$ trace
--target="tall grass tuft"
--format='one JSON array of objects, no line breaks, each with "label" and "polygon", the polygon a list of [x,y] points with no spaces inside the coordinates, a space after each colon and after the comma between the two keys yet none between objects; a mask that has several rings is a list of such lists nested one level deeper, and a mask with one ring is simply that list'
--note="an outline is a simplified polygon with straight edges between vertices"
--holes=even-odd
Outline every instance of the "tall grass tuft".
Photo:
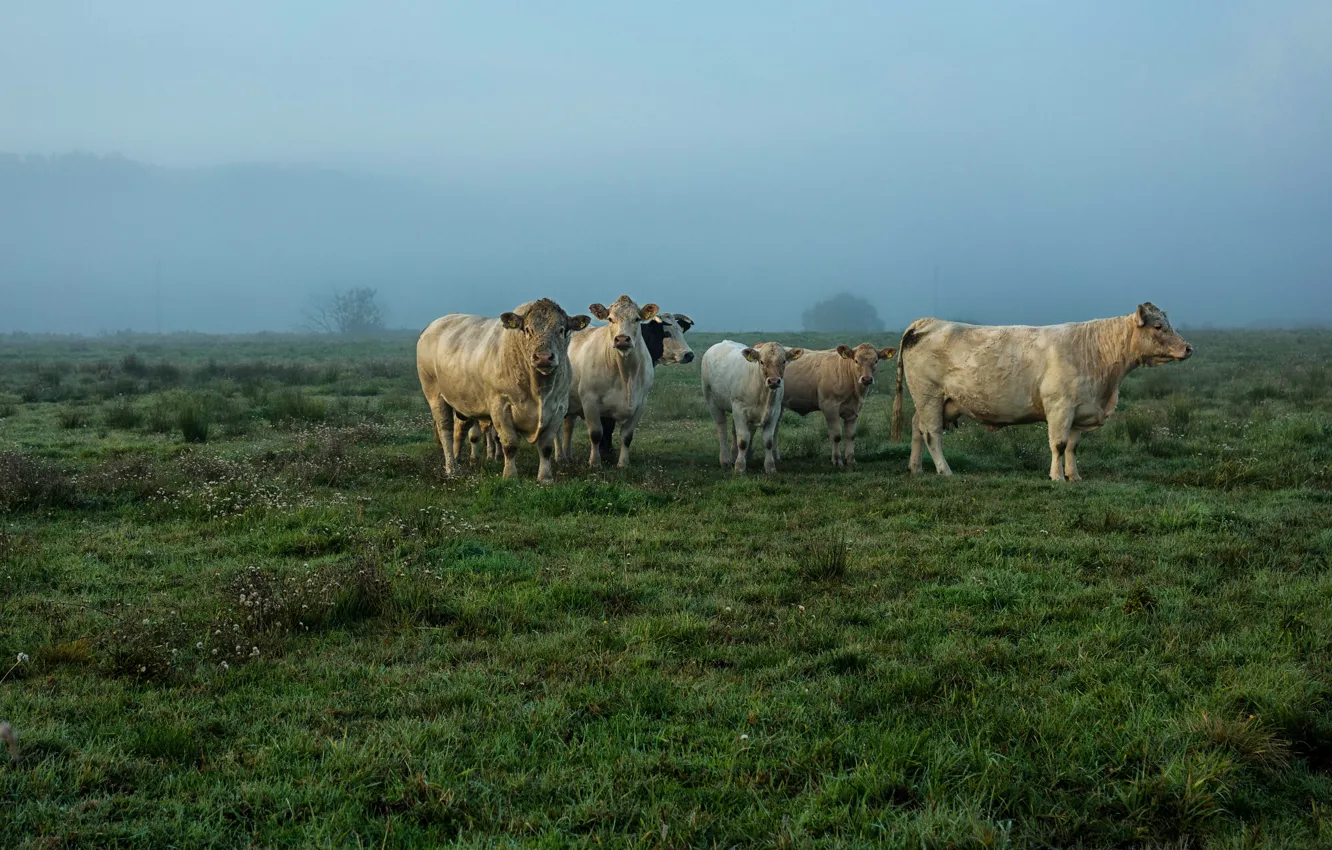
[{"label": "tall grass tuft", "polygon": [[848,572],[850,564],[850,545],[843,535],[836,536],[810,544],[798,555],[798,569],[801,576],[810,581],[831,581],[844,578]]},{"label": "tall grass tuft", "polygon": [[208,416],[202,405],[192,399],[183,404],[178,413],[177,422],[183,440],[188,443],[205,443],[208,439],[210,424]]}]

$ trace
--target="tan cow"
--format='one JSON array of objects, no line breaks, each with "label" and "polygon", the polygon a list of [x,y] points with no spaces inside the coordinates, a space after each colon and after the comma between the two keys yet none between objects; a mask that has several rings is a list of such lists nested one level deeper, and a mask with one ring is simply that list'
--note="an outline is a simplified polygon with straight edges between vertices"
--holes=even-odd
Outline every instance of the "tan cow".
[{"label": "tan cow", "polygon": [[616,423],[621,424],[621,445],[617,466],[628,467],[629,451],[637,426],[646,408],[647,397],[654,380],[653,362],[641,327],[659,314],[658,304],[648,304],[640,308],[628,295],[622,295],[608,308],[597,302],[588,309],[597,319],[608,321],[607,325],[574,334],[570,341],[569,354],[573,375],[568,407],[560,443],[561,458],[567,460],[572,458],[572,435],[575,422],[580,417],[587,419],[591,449],[589,463],[593,470],[600,467],[603,451],[604,431],[613,429]]},{"label": "tan cow", "polygon": [[902,385],[904,372],[916,410],[912,420],[911,473],[922,471],[921,444],[927,448],[939,474],[952,475],[942,453],[941,434],[964,415],[994,429],[1016,424],[1047,421],[1052,459],[1049,477],[1054,480],[1079,480],[1074,453],[1082,433],[1100,428],[1115,409],[1121,380],[1133,369],[1189,359],[1194,349],[1173,330],[1165,313],[1148,301],[1127,316],[1047,326],[979,326],[927,318],[916,320],[905,331],[900,346],[892,430],[893,439],[900,439],[902,419]]},{"label": "tan cow", "polygon": [[858,419],[865,395],[874,381],[878,362],[894,357],[897,349],[890,347],[876,349],[871,343],[863,343],[854,348],[844,345],[828,350],[807,350],[799,360],[788,365],[784,376],[783,407],[803,417],[816,410],[821,411],[826,421],[831,447],[832,463],[836,466],[855,464],[854,443]]},{"label": "tan cow", "polygon": [[553,481],[552,463],[555,435],[566,414],[572,372],[568,359],[569,334],[586,327],[591,318],[585,315],[570,317],[552,300],[542,299],[524,304],[496,319],[454,313],[436,320],[422,332],[417,345],[417,366],[422,389],[433,415],[435,436],[444,453],[446,474],[456,474],[454,417],[489,421],[498,435],[505,460],[504,475],[509,478],[517,474],[516,458],[519,436],[537,444],[541,455],[538,481]]},{"label": "tan cow", "polygon": [[[733,464],[736,472],[744,472],[754,431],[758,431],[763,441],[765,473],[776,472],[777,428],[782,411],[783,379],[787,364],[800,358],[804,352],[801,348],[787,349],[775,342],[767,342],[751,347],[729,339],[711,346],[702,359],[702,386],[705,399],[715,424],[720,446],[720,463],[723,468]],[[727,412],[732,414],[732,433],[734,437],[734,452],[727,446]]]},{"label": "tan cow", "polygon": [[[653,367],[662,364],[687,364],[693,362],[696,356],[683,336],[695,323],[686,314],[659,312],[641,325],[642,338],[647,347]],[[600,452],[603,457],[609,455],[613,448],[616,419],[603,416],[600,431],[601,437]],[[572,459],[572,423],[566,418],[566,427],[557,444],[557,453],[564,460]],[[574,341],[582,335],[592,331],[585,331],[575,335]],[[571,410],[574,401],[571,397]]]}]

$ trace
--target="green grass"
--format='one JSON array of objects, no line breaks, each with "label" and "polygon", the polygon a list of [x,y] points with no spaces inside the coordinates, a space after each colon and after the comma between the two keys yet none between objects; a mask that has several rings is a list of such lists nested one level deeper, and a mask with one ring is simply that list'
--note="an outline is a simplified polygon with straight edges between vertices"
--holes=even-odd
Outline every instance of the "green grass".
[{"label": "green grass", "polygon": [[[1129,376],[1115,418],[1080,444],[1081,484],[1052,485],[1042,426],[989,431],[969,423],[944,438],[955,479],[906,475],[907,445],[888,441],[890,360],[862,417],[854,472],[831,469],[821,421],[789,418],[779,474],[735,476],[718,468],[714,431],[698,398],[698,365],[662,368],[627,471],[560,466],[555,486],[537,486],[532,447],[520,451],[521,481],[500,480],[498,463],[446,480],[415,379],[411,336],[341,343],[282,336],[0,340],[0,716],[18,731],[22,762],[0,755],[0,846],[461,846],[1332,847],[1332,334],[1198,332],[1192,361]],[[792,335],[784,342],[822,346],[862,340]],[[208,425],[205,442],[188,442],[187,418]],[[718,336],[690,335],[699,355]]]}]

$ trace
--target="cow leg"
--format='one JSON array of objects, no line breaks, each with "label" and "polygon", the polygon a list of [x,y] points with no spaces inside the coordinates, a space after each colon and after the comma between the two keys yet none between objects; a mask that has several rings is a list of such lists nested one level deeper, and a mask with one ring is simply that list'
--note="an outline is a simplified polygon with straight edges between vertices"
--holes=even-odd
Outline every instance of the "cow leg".
[{"label": "cow leg", "polygon": [[472,420],[462,418],[461,416],[455,416],[453,427],[453,450],[455,458],[461,461],[463,453],[463,445],[467,435],[470,430],[473,423]]},{"label": "cow leg", "polygon": [[443,451],[445,460],[445,474],[451,476],[457,473],[456,457],[454,450],[454,410],[438,396],[431,400],[430,405],[435,427],[436,440]]},{"label": "cow leg", "polygon": [[507,478],[516,477],[518,473],[516,458],[520,440],[513,423],[510,408],[505,404],[499,404],[492,412],[492,424],[503,453],[504,463],[503,476]]},{"label": "cow leg", "polygon": [[738,473],[742,473],[746,470],[747,458],[752,442],[753,436],[750,425],[743,409],[738,405],[733,405],[732,418],[735,437],[736,456],[734,463],[734,470]]},{"label": "cow leg", "polygon": [[559,426],[553,426],[538,434],[537,445],[540,460],[537,479],[539,483],[550,483],[554,482],[553,461],[555,453],[555,443]]},{"label": "cow leg", "polygon": [[911,432],[912,444],[909,462],[909,472],[914,475],[923,472],[922,456],[923,434],[919,427],[918,413],[913,413],[911,423]]},{"label": "cow leg", "polygon": [[943,455],[941,438],[944,426],[943,401],[940,401],[918,408],[914,417],[926,448],[935,464],[937,474],[951,476],[952,472]]},{"label": "cow leg", "polygon": [[728,425],[725,411],[709,397],[708,402],[710,414],[714,422],[720,447],[719,454],[719,463],[722,468],[726,468],[732,463],[733,459],[730,455],[727,437]]},{"label": "cow leg", "polygon": [[777,435],[780,425],[781,409],[779,406],[772,416],[770,422],[762,423],[761,432],[764,448],[764,465],[765,473],[771,474],[777,472]]},{"label": "cow leg", "polygon": [[1047,411],[1047,420],[1049,435],[1049,443],[1052,457],[1050,471],[1050,478],[1055,481],[1064,481],[1063,456],[1070,441],[1070,432],[1074,413],[1073,409],[1055,409]]},{"label": "cow leg", "polygon": [[1065,474],[1068,480],[1073,481],[1080,481],[1081,477],[1077,469],[1075,457],[1075,449],[1081,438],[1084,432],[1075,428],[1071,430],[1066,448],[1065,447],[1064,458]]},{"label": "cow leg", "polygon": [[590,442],[589,467],[593,470],[599,469],[601,465],[601,446],[603,433],[602,426],[603,421],[597,408],[585,405],[584,410]]},{"label": "cow leg", "polygon": [[603,416],[601,419],[602,428],[601,447],[601,454],[603,458],[608,458],[612,451],[614,446],[614,437],[616,422],[615,418]]},{"label": "cow leg", "polygon": [[[645,411],[645,406],[639,408],[623,426],[621,437],[621,446],[617,464],[618,468],[627,468],[629,464],[630,447],[636,434],[636,428]],[[609,428],[604,429],[604,433],[608,436],[613,432],[614,423],[612,419]]]},{"label": "cow leg", "polygon": [[844,436],[843,449],[844,463],[849,466],[853,466],[855,463],[854,451],[855,443],[855,436],[858,424],[858,416],[853,416],[843,420]]},{"label": "cow leg", "polygon": [[777,418],[773,435],[773,453],[777,462],[781,462],[780,441],[780,431],[783,417],[779,415]]},{"label": "cow leg", "polygon": [[843,465],[843,440],[841,419],[837,408],[824,408],[822,412],[825,418],[830,446],[832,464],[836,467]]},{"label": "cow leg", "polygon": [[502,456],[501,446],[497,430],[492,423],[483,428],[487,451],[487,457],[491,460],[499,460]]},{"label": "cow leg", "polygon": [[564,420],[561,427],[561,435],[557,442],[557,456],[560,461],[568,461],[572,460],[572,441],[574,429],[576,424],[577,416],[570,413]]}]

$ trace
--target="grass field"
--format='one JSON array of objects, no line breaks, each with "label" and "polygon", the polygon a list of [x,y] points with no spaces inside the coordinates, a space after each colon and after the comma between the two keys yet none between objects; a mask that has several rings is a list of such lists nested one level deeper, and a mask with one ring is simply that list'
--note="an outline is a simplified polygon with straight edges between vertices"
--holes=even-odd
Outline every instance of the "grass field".
[{"label": "grass field", "polygon": [[[520,452],[523,480],[501,481],[498,464],[446,481],[414,372],[414,336],[353,342],[279,336],[0,340],[0,711],[19,731],[22,761],[0,757],[0,846],[459,846],[1266,847],[1332,847],[1332,333],[1193,332],[1193,360],[1129,376],[1115,418],[1080,446],[1081,484],[1052,485],[1043,426],[988,432],[973,423],[944,438],[955,479],[907,476],[908,445],[889,442],[890,361],[862,418],[855,471],[833,471],[818,419],[785,424],[779,474],[722,472],[698,388],[698,366],[661,367],[630,470],[589,474],[582,464],[559,467],[555,486],[536,485],[534,448]],[[783,342],[828,345],[862,340],[790,335]],[[719,336],[689,335],[698,354]]]}]

